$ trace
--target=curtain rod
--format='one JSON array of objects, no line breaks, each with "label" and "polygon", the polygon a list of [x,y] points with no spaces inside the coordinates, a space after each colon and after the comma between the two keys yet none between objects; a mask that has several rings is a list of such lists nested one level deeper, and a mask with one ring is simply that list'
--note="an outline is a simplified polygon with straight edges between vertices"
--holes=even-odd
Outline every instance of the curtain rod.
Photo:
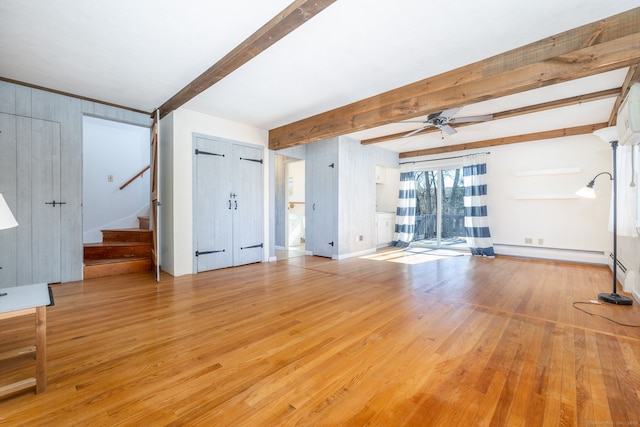
[{"label": "curtain rod", "polygon": [[[436,161],[446,160],[453,159],[462,158],[466,156],[462,155],[460,156],[455,156],[442,158],[414,161],[400,162],[399,165],[408,164],[412,164],[425,162]],[[492,154],[489,152],[480,152],[478,153],[472,153],[475,154]]]}]

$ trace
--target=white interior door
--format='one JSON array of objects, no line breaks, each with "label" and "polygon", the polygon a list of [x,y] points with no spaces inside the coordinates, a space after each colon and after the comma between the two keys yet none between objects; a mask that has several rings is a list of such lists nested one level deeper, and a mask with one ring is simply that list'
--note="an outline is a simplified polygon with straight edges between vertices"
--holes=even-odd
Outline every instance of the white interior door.
[{"label": "white interior door", "polygon": [[232,219],[233,225],[233,246],[234,250],[233,265],[240,265],[262,261],[264,251],[263,232],[263,166],[263,156],[264,150],[259,148],[233,144],[233,192],[234,196],[233,201]]},{"label": "white interior door", "polygon": [[[16,116],[8,114],[0,113],[0,191],[16,219],[18,219],[17,212],[18,201],[17,196],[17,139]],[[14,286],[17,282],[17,228],[9,228],[11,229],[0,230],[0,287],[5,287]],[[20,219],[18,223],[20,227]]]},{"label": "white interior door", "polygon": [[194,213],[196,248],[196,263],[198,272],[231,266],[233,262],[232,217],[236,203],[231,182],[231,145],[223,141],[205,138],[196,138],[196,198],[194,206]]},{"label": "white interior door", "polygon": [[33,119],[29,119],[31,124],[31,193],[32,211],[31,215],[32,273],[31,283],[39,283],[43,282],[54,283],[61,282],[61,261],[60,257],[61,247],[61,210],[65,209],[66,201],[61,200],[60,149],[60,123]]},{"label": "white interior door", "polygon": [[331,257],[337,253],[337,243],[336,239],[337,233],[337,195],[336,191],[337,187],[337,169],[336,156],[330,154],[328,155],[320,155],[314,158],[312,162],[308,162],[312,169],[310,173],[312,181],[312,203],[311,207],[312,221],[312,230],[307,230],[307,233],[312,233],[312,249],[313,255]]},{"label": "white interior door", "polygon": [[45,282],[56,283],[61,281],[61,209],[65,208],[66,201],[61,200],[60,151],[60,123],[7,114],[0,114],[0,188],[18,223],[18,227],[0,232],[0,286],[11,286]]}]

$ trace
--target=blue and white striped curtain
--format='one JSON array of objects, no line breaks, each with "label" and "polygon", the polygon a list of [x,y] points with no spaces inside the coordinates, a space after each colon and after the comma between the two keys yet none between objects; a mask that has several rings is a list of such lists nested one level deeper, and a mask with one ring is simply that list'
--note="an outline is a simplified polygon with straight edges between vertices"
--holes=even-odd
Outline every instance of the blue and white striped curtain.
[{"label": "blue and white striped curtain", "polygon": [[478,256],[491,257],[495,256],[489,228],[489,223],[486,204],[487,194],[486,176],[487,172],[486,161],[487,153],[482,153],[465,156],[463,160],[465,225],[466,237],[467,244],[472,254]]},{"label": "blue and white striped curtain", "polygon": [[409,245],[413,239],[415,228],[416,191],[415,188],[415,174],[412,170],[400,173],[400,181],[398,205],[396,212],[396,219],[394,239],[391,245],[399,247],[405,247]]}]

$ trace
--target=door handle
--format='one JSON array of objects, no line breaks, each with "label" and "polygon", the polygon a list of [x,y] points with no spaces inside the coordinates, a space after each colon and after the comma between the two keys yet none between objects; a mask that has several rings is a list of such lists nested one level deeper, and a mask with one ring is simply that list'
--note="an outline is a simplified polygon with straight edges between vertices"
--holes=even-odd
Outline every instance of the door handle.
[{"label": "door handle", "polygon": [[232,206],[231,200],[227,201],[229,202],[229,206],[228,209],[231,210],[231,204]]},{"label": "door handle", "polygon": [[237,201],[233,201],[235,202],[235,210],[239,209],[238,208],[238,204]]}]

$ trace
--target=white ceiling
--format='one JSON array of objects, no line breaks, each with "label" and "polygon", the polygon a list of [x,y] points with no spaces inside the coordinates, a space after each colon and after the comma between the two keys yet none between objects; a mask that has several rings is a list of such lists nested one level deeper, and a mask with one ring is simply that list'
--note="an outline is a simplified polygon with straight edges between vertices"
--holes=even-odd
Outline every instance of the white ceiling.
[{"label": "white ceiling", "polygon": [[[535,2],[506,0],[463,0],[439,3],[423,0],[374,1],[370,0],[339,0],[184,106],[194,110],[265,129],[271,129],[438,74],[639,6],[640,0],[539,0]],[[285,8],[292,0],[54,0],[0,0],[0,77],[146,111],[153,111]],[[460,142],[526,133],[608,121],[615,98],[555,110],[464,127],[455,136],[442,138],[440,133],[420,134],[414,137],[382,143],[384,147],[401,152]],[[457,116],[491,113],[621,86],[627,70],[617,71],[464,107]],[[363,139],[419,128],[419,123],[401,123],[352,134]]]}]

